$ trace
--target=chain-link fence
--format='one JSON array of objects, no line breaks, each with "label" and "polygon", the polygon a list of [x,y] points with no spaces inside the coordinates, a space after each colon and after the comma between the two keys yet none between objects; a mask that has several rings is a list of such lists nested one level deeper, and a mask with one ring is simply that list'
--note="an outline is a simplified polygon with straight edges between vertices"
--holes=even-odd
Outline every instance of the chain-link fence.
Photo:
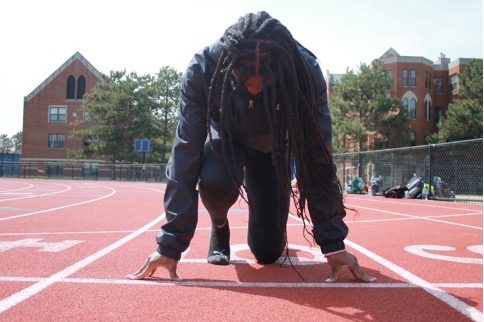
[{"label": "chain-link fence", "polygon": [[[372,177],[381,176],[382,182],[381,190],[400,185],[405,186],[414,176],[421,177],[423,182],[433,184],[436,178],[440,178],[456,196],[456,200],[470,200],[482,202],[483,190],[483,139],[478,139],[441,144],[394,149],[338,154],[334,154],[334,160],[337,166],[337,173],[342,185],[347,187],[351,179],[356,176],[362,178],[363,182],[369,183]],[[7,156],[0,156],[0,176],[9,177],[30,177],[103,180],[144,181],[161,182],[165,180],[166,164],[129,164],[88,161],[55,160],[21,161],[20,156],[11,154]]]},{"label": "chain-link fence", "polygon": [[334,159],[337,166],[337,173],[342,185],[348,186],[355,176],[359,177],[366,183],[370,183],[372,177],[381,176],[383,189],[399,186],[404,186],[416,177],[420,177],[423,182],[433,186],[436,182],[443,183],[456,195],[454,199],[464,201],[469,200],[482,202],[483,190],[483,139],[471,140],[440,144],[403,148],[339,154],[334,155]]},{"label": "chain-link fence", "polygon": [[0,176],[34,178],[82,179],[99,180],[141,181],[158,182],[162,182],[165,178],[165,173],[166,165],[162,164],[138,164],[110,163],[91,161],[50,160],[49,161],[41,160],[37,161],[8,161],[0,162]]}]

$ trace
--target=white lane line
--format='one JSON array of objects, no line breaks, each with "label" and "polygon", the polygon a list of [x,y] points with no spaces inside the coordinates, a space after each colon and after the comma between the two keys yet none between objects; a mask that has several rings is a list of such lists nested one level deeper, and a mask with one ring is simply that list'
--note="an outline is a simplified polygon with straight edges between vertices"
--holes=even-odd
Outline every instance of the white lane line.
[{"label": "white lane line", "polygon": [[398,218],[377,219],[359,220],[347,220],[346,223],[349,224],[359,223],[378,222],[382,222],[399,221],[412,220],[416,220],[424,218],[432,219],[437,218],[447,218],[456,217],[477,216],[482,216],[482,212],[477,212],[475,213],[458,214],[446,215],[439,215],[422,217],[408,218],[410,217]]},{"label": "white lane line", "polygon": [[[416,285],[461,313],[475,321],[483,321],[483,313],[444,291],[431,283],[413,274],[399,266],[361,246],[346,239],[345,244],[355,249],[366,256],[372,259],[379,264],[394,272],[411,283]],[[298,221],[301,221],[301,219],[290,214],[289,216]]]},{"label": "white lane line", "polygon": [[104,199],[109,197],[115,194],[116,192],[117,191],[110,187],[102,187],[108,189],[112,192],[107,195],[92,199],[81,202],[70,204],[63,206],[37,211],[29,213],[23,214],[7,217],[0,218],[0,221],[19,218],[43,213],[62,209],[73,207],[80,205],[89,203]]},{"label": "white lane line", "polygon": [[47,278],[40,280],[36,283],[0,301],[0,313],[1,313],[24,301],[45,289],[55,283],[60,281],[73,274],[120,247],[146,231],[147,230],[165,218],[165,213],[159,216],[159,217],[132,233],[95,253],[72,265],[54,274]]},{"label": "white lane line", "polygon": [[399,266],[374,253],[363,247],[348,240],[345,240],[345,243],[381,265],[394,272],[408,281],[413,284],[420,287],[425,291],[442,301],[459,312],[475,321],[483,321],[483,313],[471,306],[448,293],[431,283],[419,277]]},{"label": "white lane line", "polygon": [[[444,209],[463,210],[475,211],[476,209],[456,207],[454,206],[447,206],[440,205],[435,201],[425,201],[425,203],[422,199],[421,202],[407,202],[403,203],[400,201],[392,201],[387,198],[382,197],[386,205],[387,204],[394,204],[399,206],[403,205],[401,204],[407,205],[430,208],[440,208]],[[363,201],[371,201],[376,202],[380,201],[379,197],[374,198],[367,196],[363,196],[365,197],[357,198],[351,197],[350,200]],[[411,200],[409,199],[402,199],[405,200]],[[396,200],[401,200],[399,199],[393,199]],[[458,203],[460,205],[464,205],[459,203]]]},{"label": "white lane line", "polygon": [[[135,285],[170,286],[174,285],[185,286],[214,287],[240,287],[263,288],[267,287],[276,288],[380,288],[384,289],[399,288],[420,288],[420,286],[410,283],[333,283],[327,283],[323,282],[319,283],[287,283],[269,282],[265,283],[255,282],[229,282],[225,281],[221,282],[215,281],[192,281],[188,280],[176,281],[156,279],[133,280],[125,279],[110,279],[88,278],[64,278],[58,281],[60,283],[98,284],[123,285]],[[433,283],[433,287],[450,288],[455,288],[482,289],[484,284],[476,283]],[[41,277],[0,277],[0,282],[39,282],[44,279]]]},{"label": "white lane line", "polygon": [[[0,236],[13,236],[36,235],[53,235],[92,234],[110,234],[129,233],[133,230],[113,230],[111,231],[77,231],[55,232],[28,232],[6,233],[1,233],[0,231]],[[398,218],[380,219],[358,220],[347,220],[346,223],[349,224],[354,224],[374,222],[384,222],[397,221],[416,220],[421,219],[421,216],[416,218]],[[470,214],[444,215],[429,216],[425,218],[439,218],[456,217],[460,217],[482,215],[482,213],[474,213]],[[301,221],[301,223],[293,224],[288,223],[286,227],[299,227],[303,225]],[[249,226],[231,226],[230,229],[247,229]],[[211,229],[211,227],[197,227],[196,230],[207,230]],[[159,229],[150,230],[148,231],[155,232],[159,232]],[[0,210],[2,210],[1,206]]]},{"label": "white lane line", "polygon": [[352,207],[360,209],[363,209],[395,215],[396,215],[408,218],[425,220],[435,222],[442,223],[469,228],[483,230],[483,227],[474,226],[463,224],[446,221],[442,220],[434,219],[429,217],[425,217],[412,215],[396,212],[367,207],[358,206],[354,205],[349,205]]},{"label": "white lane line", "polygon": [[67,187],[66,189],[58,191],[47,193],[35,195],[33,195],[22,197],[12,198],[8,199],[4,199],[0,200],[0,202],[7,201],[17,200],[22,199],[32,198],[41,197],[54,194],[62,193],[68,191],[72,189],[72,186],[70,186],[62,184],[58,184],[52,183],[53,184],[62,186]]}]

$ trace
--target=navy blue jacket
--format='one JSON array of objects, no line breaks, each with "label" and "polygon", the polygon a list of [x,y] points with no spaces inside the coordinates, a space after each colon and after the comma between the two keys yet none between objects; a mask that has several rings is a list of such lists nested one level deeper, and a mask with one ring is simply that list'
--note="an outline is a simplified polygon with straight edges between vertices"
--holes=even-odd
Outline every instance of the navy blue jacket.
[{"label": "navy blue jacket", "polygon": [[[207,136],[207,106],[209,87],[221,50],[220,43],[216,42],[195,54],[184,74],[181,85],[179,112],[179,121],[176,132],[174,144],[167,168],[166,175],[168,180],[164,199],[166,215],[168,222],[162,226],[161,231],[157,236],[158,252],[166,256],[179,260],[182,252],[187,249],[196,229],[198,217],[198,193],[196,189],[202,162],[203,151]],[[244,91],[234,94],[233,103],[235,114],[231,129],[238,141],[247,147],[264,152],[271,152],[271,140],[263,108],[257,108],[261,101],[254,101],[254,108],[249,111],[249,95]],[[341,218],[330,219],[334,211],[322,210],[328,205],[321,205],[321,217],[314,222],[322,228],[315,227],[314,233],[320,231],[321,239],[315,236],[318,243],[327,248],[324,253],[344,249],[343,241],[347,233],[347,228]],[[331,152],[331,120],[330,113],[327,103],[327,90],[324,78],[316,58],[308,51],[301,47],[301,51],[306,58],[314,77],[319,100],[318,111],[320,129],[325,141],[326,146]],[[321,223],[335,221],[336,226],[323,228]],[[217,122],[212,119],[211,126],[218,128]],[[345,211],[340,209],[342,205],[337,204],[338,212]],[[321,232],[325,232],[324,238]]]}]

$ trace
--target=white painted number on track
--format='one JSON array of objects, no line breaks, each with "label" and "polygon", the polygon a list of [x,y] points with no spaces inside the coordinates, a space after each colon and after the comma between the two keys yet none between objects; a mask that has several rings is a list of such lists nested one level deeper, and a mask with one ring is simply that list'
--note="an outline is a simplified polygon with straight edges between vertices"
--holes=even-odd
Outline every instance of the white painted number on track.
[{"label": "white painted number on track", "polygon": [[[440,260],[454,262],[472,264],[483,264],[483,258],[467,257],[460,257],[444,255],[432,253],[427,251],[453,251],[456,249],[448,246],[432,245],[414,245],[405,247],[406,251],[418,256]],[[474,245],[466,248],[473,253],[483,254],[483,245]]]},{"label": "white painted number on track", "polygon": [[39,248],[38,251],[49,252],[60,252],[80,243],[84,241],[76,240],[66,240],[59,242],[41,242],[42,239],[21,239],[23,240],[9,241],[0,241],[0,252],[2,252],[16,248],[23,247],[28,247]]}]

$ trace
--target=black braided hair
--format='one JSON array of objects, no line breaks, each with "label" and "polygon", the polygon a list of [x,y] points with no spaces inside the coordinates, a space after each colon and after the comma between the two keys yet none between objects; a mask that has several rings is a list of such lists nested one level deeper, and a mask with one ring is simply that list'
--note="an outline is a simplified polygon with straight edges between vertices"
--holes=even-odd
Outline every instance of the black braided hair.
[{"label": "black braided hair", "polygon": [[[222,142],[222,152],[219,156],[214,149],[216,155],[224,165],[243,198],[250,204],[244,196],[245,187],[242,181],[229,164],[227,155],[234,153],[229,147],[233,144],[223,144],[228,140],[233,141],[229,127],[231,115],[230,109],[232,95],[237,92],[254,72],[254,62],[259,59],[259,71],[263,78],[265,86],[262,92],[265,111],[272,140],[272,160],[278,180],[278,196],[286,196],[290,193],[296,208],[296,214],[305,223],[310,221],[306,213],[306,202],[310,186],[319,189],[333,189],[336,181],[341,195],[341,186],[335,172],[330,154],[326,147],[317,122],[317,96],[314,79],[296,40],[285,26],[262,10],[256,14],[247,14],[227,29],[220,40],[222,49],[210,86],[207,116],[207,129],[211,143],[210,120],[215,114],[220,116],[220,138]],[[291,173],[294,163],[297,170],[298,194],[291,190]],[[287,199],[279,197],[279,212],[287,205]],[[221,93],[220,107],[213,104],[215,95]],[[270,58],[260,59],[261,54],[269,53]],[[304,230],[312,235],[305,225]],[[318,155],[323,151],[323,156]]]}]

